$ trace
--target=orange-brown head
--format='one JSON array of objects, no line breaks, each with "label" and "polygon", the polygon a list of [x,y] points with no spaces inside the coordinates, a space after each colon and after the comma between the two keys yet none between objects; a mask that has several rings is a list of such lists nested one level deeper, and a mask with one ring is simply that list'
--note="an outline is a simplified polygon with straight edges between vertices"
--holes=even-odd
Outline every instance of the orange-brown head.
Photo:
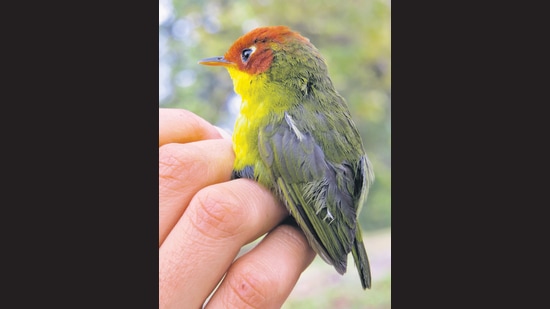
[{"label": "orange-brown head", "polygon": [[264,72],[270,68],[274,57],[274,51],[283,50],[285,46],[290,40],[303,44],[310,45],[309,40],[285,26],[269,26],[254,29],[236,40],[223,57],[213,57],[200,60],[199,63],[204,65],[233,67],[243,72],[253,75]]}]

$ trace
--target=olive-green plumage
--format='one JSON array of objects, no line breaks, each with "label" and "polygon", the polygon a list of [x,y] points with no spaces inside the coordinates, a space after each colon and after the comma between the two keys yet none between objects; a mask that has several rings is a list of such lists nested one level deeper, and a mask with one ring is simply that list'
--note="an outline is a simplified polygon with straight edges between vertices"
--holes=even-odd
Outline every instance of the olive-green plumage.
[{"label": "olive-green plumage", "polygon": [[329,77],[326,64],[316,48],[305,38],[283,26],[257,28],[237,40],[224,56],[202,60],[201,64],[226,66],[233,80],[236,92],[242,96],[241,112],[236,123],[233,138],[236,157],[232,178],[252,178],[271,190],[284,204],[304,232],[312,248],[342,275],[347,269],[347,255],[351,252],[357,266],[363,288],[371,288],[370,268],[357,217],[374,176],[360,136],[352,119],[345,100],[337,93]]}]

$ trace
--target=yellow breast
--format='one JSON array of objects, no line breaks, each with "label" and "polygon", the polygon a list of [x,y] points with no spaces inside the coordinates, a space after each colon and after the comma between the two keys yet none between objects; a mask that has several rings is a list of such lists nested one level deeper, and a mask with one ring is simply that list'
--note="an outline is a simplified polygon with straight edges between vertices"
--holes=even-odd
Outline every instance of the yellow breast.
[{"label": "yellow breast", "polygon": [[229,66],[228,70],[233,81],[235,92],[241,96],[242,100],[238,117],[235,124],[233,136],[233,145],[236,157],[234,167],[235,170],[240,170],[249,165],[255,166],[260,159],[258,148],[258,133],[261,128],[266,126],[271,121],[276,121],[280,111],[276,103],[280,93],[273,90],[265,80],[266,76],[262,74],[252,75],[238,70]]}]

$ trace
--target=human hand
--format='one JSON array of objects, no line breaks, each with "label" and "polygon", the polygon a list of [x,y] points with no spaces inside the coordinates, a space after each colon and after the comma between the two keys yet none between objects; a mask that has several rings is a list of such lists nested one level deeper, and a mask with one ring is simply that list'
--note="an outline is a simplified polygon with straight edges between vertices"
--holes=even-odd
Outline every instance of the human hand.
[{"label": "human hand", "polygon": [[[301,273],[311,262],[315,255],[302,232],[296,227],[279,223],[289,215],[287,211],[269,191],[253,181],[246,179],[230,180],[234,155],[230,139],[224,139],[220,131],[203,119],[188,111],[179,109],[159,109],[159,308],[200,308],[212,292],[216,289],[205,308],[280,308],[292,290]],[[267,236],[254,248],[235,260],[240,248],[268,232]]]}]

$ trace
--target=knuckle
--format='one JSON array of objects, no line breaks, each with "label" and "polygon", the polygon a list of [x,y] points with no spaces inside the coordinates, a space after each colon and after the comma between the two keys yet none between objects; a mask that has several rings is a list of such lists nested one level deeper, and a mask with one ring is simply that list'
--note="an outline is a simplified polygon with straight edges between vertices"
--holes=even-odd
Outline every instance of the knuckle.
[{"label": "knuckle", "polygon": [[276,285],[274,278],[270,277],[268,272],[259,268],[257,264],[251,263],[242,263],[240,268],[227,277],[228,285],[230,292],[228,296],[227,302],[236,308],[241,308],[245,307],[250,308],[265,308],[269,305],[271,297],[274,292]]},{"label": "knuckle", "polygon": [[201,161],[196,158],[196,154],[190,149],[184,145],[180,144],[167,144],[159,147],[159,187],[163,190],[176,189],[185,185],[193,174],[197,174],[199,169],[204,165]]},{"label": "knuckle", "polygon": [[172,178],[177,172],[177,171],[181,169],[180,167],[183,163],[176,151],[176,145],[172,144],[167,144],[159,147],[159,178]]},{"label": "knuckle", "polygon": [[230,191],[225,189],[221,186],[214,185],[206,188],[198,192],[193,199],[192,205],[194,202],[193,213],[190,217],[191,222],[199,232],[208,237],[218,239],[231,237],[239,233],[244,222],[247,222],[247,213],[246,209],[235,194]]}]

